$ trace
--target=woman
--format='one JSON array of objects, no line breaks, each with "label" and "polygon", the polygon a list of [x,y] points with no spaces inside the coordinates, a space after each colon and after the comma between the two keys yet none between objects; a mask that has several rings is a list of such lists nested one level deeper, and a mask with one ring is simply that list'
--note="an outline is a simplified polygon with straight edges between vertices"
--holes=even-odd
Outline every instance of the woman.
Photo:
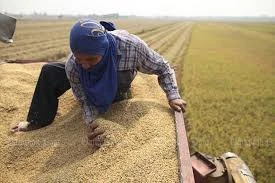
[{"label": "woman", "polygon": [[54,120],[58,106],[58,98],[71,87],[75,97],[81,104],[83,111],[84,120],[89,128],[88,138],[98,146],[104,141],[104,131],[99,129],[97,124],[94,122],[98,114],[106,112],[111,104],[116,101],[124,99],[138,70],[139,71],[148,74],[156,74],[160,85],[166,94],[167,98],[172,109],[179,111],[185,108],[186,102],[180,97],[175,79],[175,75],[174,71],[163,57],[147,46],[146,43],[136,36],[128,33],[127,31],[121,30],[106,31],[104,27],[99,23],[93,20],[79,20],[72,28],[70,34],[70,47],[72,52],[65,63],[51,63],[43,66],[39,77],[26,122],[21,122],[11,130],[15,132],[20,131],[27,131],[40,128],[49,124]]}]

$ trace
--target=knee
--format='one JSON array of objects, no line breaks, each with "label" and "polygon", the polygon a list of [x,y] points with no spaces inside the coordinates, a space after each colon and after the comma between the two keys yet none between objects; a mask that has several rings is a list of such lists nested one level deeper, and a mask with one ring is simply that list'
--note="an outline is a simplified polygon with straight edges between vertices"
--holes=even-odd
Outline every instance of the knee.
[{"label": "knee", "polygon": [[52,70],[53,67],[51,63],[46,63],[48,64],[44,64],[42,67],[41,71],[44,72],[50,72],[48,71]]},{"label": "knee", "polygon": [[53,80],[54,78],[54,74],[55,76],[54,71],[55,73],[53,65],[50,64],[52,63],[48,63],[44,65],[43,65],[40,73],[40,77],[44,78],[46,80]]},{"label": "knee", "polygon": [[42,66],[41,72],[43,73],[47,73],[51,72],[52,68],[52,65],[49,63],[45,64]]}]

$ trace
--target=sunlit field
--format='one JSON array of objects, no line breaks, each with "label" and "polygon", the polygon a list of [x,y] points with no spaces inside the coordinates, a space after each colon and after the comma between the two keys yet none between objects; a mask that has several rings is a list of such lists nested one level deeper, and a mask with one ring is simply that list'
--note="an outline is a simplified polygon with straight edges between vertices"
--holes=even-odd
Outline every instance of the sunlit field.
[{"label": "sunlit field", "polygon": [[[69,50],[69,31],[73,24],[77,20],[18,20],[14,37],[14,43],[8,45],[0,42],[0,60],[24,60],[29,59],[36,60],[34,59],[45,60],[56,60],[64,57],[68,54]],[[176,21],[163,20],[163,21],[158,20],[158,21],[147,19],[126,19],[120,20],[116,19],[114,20],[109,20],[114,22],[119,29],[125,29],[132,33],[139,34],[137,35],[145,34],[149,39],[149,35],[152,34],[158,33],[164,30],[172,30],[170,29],[176,26],[171,27]]]},{"label": "sunlit field", "polygon": [[193,28],[191,42],[186,56],[184,62],[182,82],[183,90],[182,94],[188,102],[187,118],[189,127],[189,138],[192,150],[202,151],[209,154],[220,155],[228,151],[237,153],[248,165],[253,172],[258,182],[272,182],[272,175],[274,175],[274,168],[275,163],[274,159],[275,115],[275,98],[274,94],[275,88],[274,66],[275,58],[275,24],[243,23],[233,23],[229,24],[219,23],[197,23]]},{"label": "sunlit field", "polygon": [[[176,71],[178,84],[180,88],[182,96],[188,103],[187,111],[185,115],[191,152],[198,151],[215,156],[219,156],[228,151],[236,153],[246,162],[258,182],[272,182],[275,166],[274,156],[275,118],[275,79],[274,75],[275,49],[275,24],[267,23],[242,23],[238,22],[222,23],[196,22],[176,20],[144,19],[116,19],[112,20],[119,29],[125,29],[141,38],[152,48],[165,57]],[[0,125],[0,129],[5,132],[0,138],[2,146],[3,162],[14,168],[14,174],[18,175],[34,171],[39,178],[41,173],[39,169],[34,170],[30,167],[25,167],[24,153],[28,151],[36,155],[36,147],[21,147],[19,142],[17,146],[20,151],[13,152],[16,158],[9,157],[11,149],[7,144],[13,140],[20,142],[20,138],[10,135],[6,132],[13,121],[17,121],[25,115],[36,81],[41,65],[14,65],[14,71],[11,65],[5,63],[0,65],[1,83],[0,90],[3,96],[0,100],[0,116],[3,121]],[[19,20],[14,37],[14,43],[7,45],[0,42],[0,63],[19,60],[53,61],[63,59],[69,52],[69,31],[75,20]],[[57,126],[63,133],[59,139],[68,140],[64,131],[69,128],[71,135],[75,135],[71,140],[80,147],[82,153],[89,155],[78,143],[82,132],[75,132],[75,123],[71,122],[66,117],[67,112],[71,110],[63,101],[64,110]],[[151,80],[142,75],[138,80],[136,90],[137,95],[142,92],[146,97],[151,92],[152,98],[163,97],[163,93],[155,95],[150,84]],[[65,161],[58,155],[72,149],[74,145],[58,149],[56,155],[46,157],[49,165],[53,164],[57,167]],[[142,116],[147,114],[147,108],[151,103],[145,100],[137,103],[124,104],[131,106],[132,112]],[[120,132],[122,127],[129,125],[127,120],[131,121],[131,112],[122,126],[110,117],[110,124],[102,122],[109,128],[119,126],[114,132]],[[65,155],[73,167],[84,167],[86,161],[73,162],[74,157],[79,157],[80,152],[72,151],[73,156]],[[160,113],[151,116],[160,116],[163,111],[169,114],[169,109],[165,99],[158,99],[165,102],[165,108],[151,105],[150,112],[156,110]],[[147,135],[135,136],[137,131],[134,127],[129,134],[119,136],[121,142],[127,138],[135,137],[133,141]],[[50,165],[43,175],[41,181],[57,175],[55,171],[50,171]],[[161,129],[161,124],[173,125],[174,121],[163,122],[154,120],[154,124]],[[112,158],[111,148],[107,146],[104,152],[107,160]],[[50,129],[42,132],[54,134],[51,139],[49,135],[50,142],[54,142],[55,129]],[[174,160],[176,160],[176,152],[166,152]],[[35,131],[31,137],[24,136],[26,141],[33,137],[39,138]],[[70,167],[64,166],[59,169],[65,173]],[[125,165],[125,172],[136,178]],[[14,176],[7,170],[6,180]],[[125,113],[122,109],[118,111],[114,110],[109,114],[116,113]],[[41,147],[43,156],[50,151]],[[81,116],[73,111],[69,116]],[[72,124],[68,127],[58,126],[67,123]],[[141,155],[151,153],[146,151],[141,150]],[[69,174],[74,178],[76,171]],[[132,117],[138,123],[140,118]],[[130,179],[122,177],[125,183]],[[165,136],[162,140],[170,143]],[[144,121],[144,126],[152,121]],[[29,180],[29,175],[26,175],[24,180]],[[110,168],[114,165],[106,163]],[[149,143],[148,148],[154,148]],[[28,161],[33,162],[32,156]],[[90,157],[89,161],[96,162]],[[2,77],[6,74],[10,77]],[[175,140],[169,131],[171,138]],[[138,161],[139,165],[144,163]],[[177,171],[175,167],[170,168]]]}]

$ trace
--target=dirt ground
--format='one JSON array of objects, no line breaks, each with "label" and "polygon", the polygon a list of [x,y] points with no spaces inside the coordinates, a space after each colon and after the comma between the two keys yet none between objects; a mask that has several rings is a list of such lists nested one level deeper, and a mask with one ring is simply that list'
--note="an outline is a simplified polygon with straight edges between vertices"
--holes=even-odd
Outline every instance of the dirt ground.
[{"label": "dirt ground", "polygon": [[87,147],[86,130],[80,107],[73,98],[71,89],[60,98],[59,113],[52,125],[30,132],[13,134],[9,131],[11,126],[20,121],[25,120],[31,100],[34,89],[42,64],[0,64],[0,170],[0,182],[105,182],[178,182],[178,164],[176,148],[176,138],[173,114],[168,105],[164,93],[158,85],[156,76],[138,74],[132,85],[132,99],[113,104],[107,113],[103,114],[97,119],[101,127],[106,129],[107,137],[106,141],[101,148],[95,151]]}]

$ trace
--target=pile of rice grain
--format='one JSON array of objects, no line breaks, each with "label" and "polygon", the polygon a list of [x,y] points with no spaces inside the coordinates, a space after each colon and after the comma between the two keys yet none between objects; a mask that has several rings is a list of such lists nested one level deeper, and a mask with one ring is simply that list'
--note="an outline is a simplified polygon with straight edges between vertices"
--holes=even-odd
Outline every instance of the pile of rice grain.
[{"label": "pile of rice grain", "polygon": [[0,165],[1,171],[0,182],[105,182],[178,182],[178,165],[176,147],[176,137],[173,116],[163,92],[157,83],[157,76],[138,74],[132,85],[132,99],[113,104],[108,112],[97,119],[101,127],[106,129],[107,137],[106,141],[100,149],[96,150],[90,149],[87,144],[85,124],[82,119],[81,109],[74,99],[70,90],[60,98],[59,113],[54,122],[47,127],[30,132],[13,134],[9,132],[10,127],[17,122],[25,119],[35,86],[42,64],[0,64],[0,116],[1,120],[0,127]]}]

